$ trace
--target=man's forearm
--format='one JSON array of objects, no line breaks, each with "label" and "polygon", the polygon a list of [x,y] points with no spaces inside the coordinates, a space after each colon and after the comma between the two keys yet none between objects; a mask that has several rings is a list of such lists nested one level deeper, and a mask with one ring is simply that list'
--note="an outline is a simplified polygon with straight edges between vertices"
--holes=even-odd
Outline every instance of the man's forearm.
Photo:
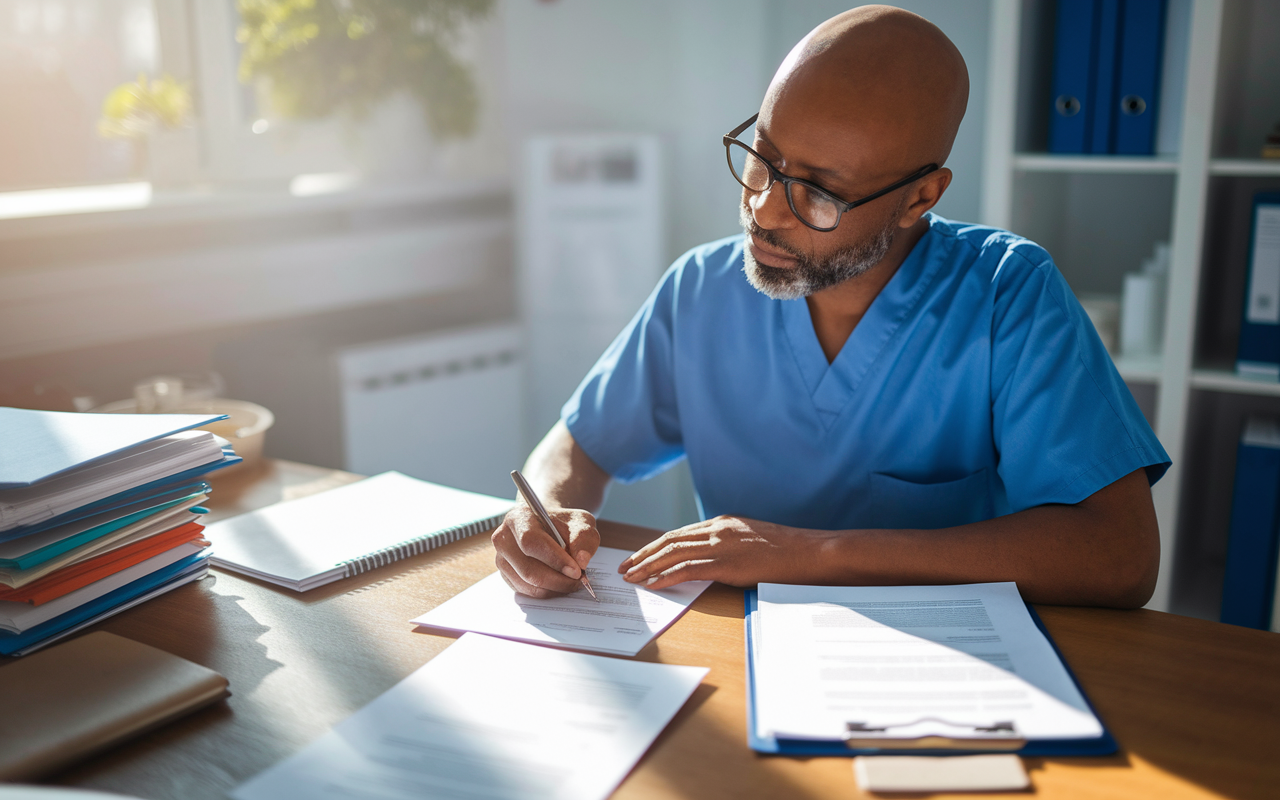
[{"label": "man's forearm", "polygon": [[628,581],[661,589],[689,580],[712,580],[739,586],[769,583],[848,585],[902,585],[1016,581],[1024,597],[1032,602],[1136,608],[1150,600],[1159,567],[1159,532],[1146,475],[1140,468],[1074,505],[1045,505],[995,519],[939,530],[810,530],[733,516],[720,516],[668,532],[641,548],[619,566]]},{"label": "man's forearm", "polygon": [[1077,505],[1048,505],[977,523],[943,530],[868,530],[816,535],[821,539],[809,564],[815,579],[823,583],[888,585],[1015,581],[1027,601],[1056,604],[1137,607],[1147,603],[1154,589],[1159,563],[1159,536],[1145,476],[1140,469]]},{"label": "man's forearm", "polygon": [[578,508],[597,514],[603,505],[611,478],[609,474],[596,464],[577,444],[563,422],[558,422],[548,433],[530,455],[523,472],[547,507]]}]

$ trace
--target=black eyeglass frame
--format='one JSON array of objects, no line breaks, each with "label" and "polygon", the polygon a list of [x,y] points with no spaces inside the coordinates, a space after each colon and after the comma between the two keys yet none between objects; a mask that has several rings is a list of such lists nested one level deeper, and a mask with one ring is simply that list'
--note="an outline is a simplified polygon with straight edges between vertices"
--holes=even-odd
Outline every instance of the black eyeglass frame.
[{"label": "black eyeglass frame", "polygon": [[[721,138],[726,148],[726,157],[729,168],[736,181],[746,189],[756,193],[766,191],[776,182],[782,183],[789,207],[797,219],[810,228],[822,232],[829,232],[838,227],[844,213],[905,186],[939,169],[939,164],[930,163],[911,175],[860,199],[851,202],[846,201],[815,183],[783,174],[766,159],[749,146],[735,138],[757,121],[758,113]],[[834,225],[825,228],[815,225],[804,219],[795,207],[791,188],[793,184],[800,184],[811,190],[831,199],[837,210],[837,217]],[[769,169],[770,181],[763,189],[755,189],[745,184],[732,163],[732,147],[735,143],[762,162]]]}]

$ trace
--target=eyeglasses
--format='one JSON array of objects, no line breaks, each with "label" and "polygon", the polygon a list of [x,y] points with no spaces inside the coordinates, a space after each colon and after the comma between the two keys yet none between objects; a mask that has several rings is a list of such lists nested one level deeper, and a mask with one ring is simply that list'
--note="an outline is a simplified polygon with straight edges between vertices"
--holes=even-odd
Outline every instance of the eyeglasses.
[{"label": "eyeglasses", "polygon": [[757,113],[729,133],[723,136],[729,167],[735,178],[743,187],[753,192],[765,192],[777,181],[783,185],[788,203],[795,216],[808,227],[823,232],[834,230],[838,226],[843,213],[907,185],[940,168],[932,162],[906,178],[855,201],[845,201],[812,182],[784,175],[754,150],[736,138],[757,120]]}]

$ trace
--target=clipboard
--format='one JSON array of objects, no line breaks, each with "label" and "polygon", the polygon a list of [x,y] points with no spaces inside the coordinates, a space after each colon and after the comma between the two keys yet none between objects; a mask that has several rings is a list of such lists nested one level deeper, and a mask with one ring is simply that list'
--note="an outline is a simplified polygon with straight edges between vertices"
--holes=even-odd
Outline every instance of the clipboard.
[{"label": "clipboard", "polygon": [[748,745],[756,752],[781,755],[806,756],[912,755],[922,756],[965,755],[988,753],[1012,753],[1026,757],[1049,756],[1105,756],[1119,752],[1118,744],[1096,710],[1047,629],[1032,606],[1027,603],[1027,609],[1036,627],[1045,637],[1102,728],[1102,736],[1085,739],[1049,739],[1031,740],[1013,750],[997,741],[985,748],[981,747],[981,740],[973,742],[977,747],[934,749],[915,747],[908,749],[852,746],[843,742],[780,739],[758,737],[756,731],[755,680],[752,640],[752,615],[757,611],[758,598],[756,589],[747,589],[745,593],[745,613],[747,685],[747,729]]}]

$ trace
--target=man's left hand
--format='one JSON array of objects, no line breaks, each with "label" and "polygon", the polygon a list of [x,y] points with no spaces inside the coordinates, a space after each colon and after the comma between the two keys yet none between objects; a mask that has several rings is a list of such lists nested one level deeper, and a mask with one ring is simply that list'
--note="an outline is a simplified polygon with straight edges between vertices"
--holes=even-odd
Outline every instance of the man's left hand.
[{"label": "man's left hand", "polygon": [[619,569],[627,581],[658,589],[693,580],[710,580],[737,586],[750,586],[762,582],[795,582],[807,573],[806,563],[815,563],[819,542],[818,532],[786,527],[772,523],[731,516],[720,516],[669,532],[643,547],[620,564]]}]

